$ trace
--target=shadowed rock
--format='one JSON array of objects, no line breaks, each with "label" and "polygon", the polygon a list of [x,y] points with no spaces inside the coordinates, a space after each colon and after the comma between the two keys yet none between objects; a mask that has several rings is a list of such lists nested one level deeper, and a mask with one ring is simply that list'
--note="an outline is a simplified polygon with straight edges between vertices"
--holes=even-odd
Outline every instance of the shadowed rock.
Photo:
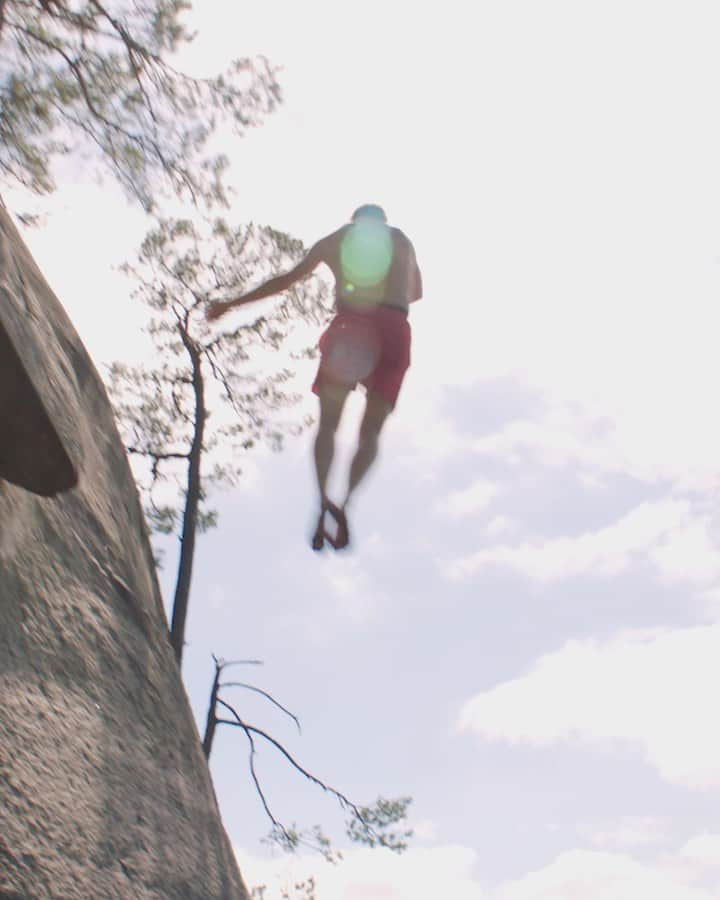
[{"label": "shadowed rock", "polygon": [[60,304],[43,279],[5,211],[0,208],[0,896],[23,898],[214,898],[246,900],[247,895],[221,822],[206,763],[172,651],[139,501],[104,387]]},{"label": "shadowed rock", "polygon": [[74,487],[77,482],[77,473],[61,441],[4,325],[0,323],[0,420],[2,427],[0,434],[0,477],[41,495],[50,496]]}]

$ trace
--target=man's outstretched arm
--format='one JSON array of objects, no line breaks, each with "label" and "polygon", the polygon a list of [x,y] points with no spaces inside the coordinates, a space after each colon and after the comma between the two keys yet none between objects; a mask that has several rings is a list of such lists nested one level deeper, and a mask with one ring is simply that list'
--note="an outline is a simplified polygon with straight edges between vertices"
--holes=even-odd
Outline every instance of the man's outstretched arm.
[{"label": "man's outstretched arm", "polygon": [[273,277],[256,288],[229,301],[215,301],[210,303],[206,311],[206,318],[211,321],[216,320],[233,308],[274,295],[286,290],[297,282],[302,280],[310,274],[322,260],[321,242],[317,242],[311,249],[303,260],[291,270],[286,273]]}]

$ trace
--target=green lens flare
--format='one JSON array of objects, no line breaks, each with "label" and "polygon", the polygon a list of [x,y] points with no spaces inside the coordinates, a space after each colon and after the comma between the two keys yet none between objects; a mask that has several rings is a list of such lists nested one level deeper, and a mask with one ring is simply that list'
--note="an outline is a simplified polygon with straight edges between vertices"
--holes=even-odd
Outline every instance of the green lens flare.
[{"label": "green lens flare", "polygon": [[393,252],[392,238],[389,229],[382,223],[367,219],[356,222],[348,229],[341,242],[340,253],[340,261],[343,279],[347,287],[362,288],[373,287],[383,282],[387,276],[392,262]]}]

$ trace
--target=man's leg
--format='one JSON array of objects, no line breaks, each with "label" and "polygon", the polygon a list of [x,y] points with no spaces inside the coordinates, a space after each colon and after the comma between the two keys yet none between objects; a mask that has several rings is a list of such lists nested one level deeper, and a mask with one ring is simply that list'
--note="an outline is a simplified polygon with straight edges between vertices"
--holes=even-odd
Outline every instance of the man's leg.
[{"label": "man's leg", "polygon": [[367,397],[366,408],[360,429],[357,449],[351,465],[348,488],[343,507],[347,504],[352,494],[366,474],[377,456],[380,432],[392,408],[389,402],[379,393],[370,391]]},{"label": "man's leg", "polygon": [[320,419],[314,445],[314,456],[321,506],[325,504],[328,477],[334,454],[335,435],[349,390],[342,386],[326,384],[319,387],[318,393],[320,404]]}]

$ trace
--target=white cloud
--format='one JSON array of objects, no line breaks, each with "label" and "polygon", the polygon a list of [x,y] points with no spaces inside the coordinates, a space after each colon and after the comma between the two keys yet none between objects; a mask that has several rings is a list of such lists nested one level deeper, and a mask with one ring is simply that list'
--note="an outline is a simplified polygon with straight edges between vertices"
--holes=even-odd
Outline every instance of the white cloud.
[{"label": "white cloud", "polygon": [[265,900],[280,900],[283,888],[291,888],[289,896],[301,899],[302,891],[292,892],[292,886],[314,877],[316,900],[437,900],[442,897],[457,900],[715,900],[716,894],[697,886],[699,870],[691,865],[681,866],[682,854],[642,863],[625,854],[594,850],[568,849],[541,868],[493,887],[484,887],[475,872],[478,860],[474,851],[462,846],[440,846],[430,849],[410,850],[400,856],[381,850],[351,850],[346,852],[342,862],[334,867],[317,856],[305,856],[277,859],[260,859],[237,847],[235,852],[248,887],[266,885]]},{"label": "white cloud", "polygon": [[485,530],[486,535],[490,537],[496,537],[511,531],[516,527],[514,521],[509,517],[501,515],[494,517],[488,524]]},{"label": "white cloud", "polygon": [[627,816],[607,827],[590,826],[582,827],[581,832],[585,834],[589,843],[595,848],[606,850],[630,849],[652,845],[662,841],[665,835],[666,824],[663,820],[649,816]]},{"label": "white cloud", "polygon": [[539,411],[535,419],[524,419],[512,421],[498,431],[473,441],[473,449],[479,455],[518,464],[530,457],[548,467],[564,467],[575,464],[602,473],[622,471],[630,468],[630,461],[622,458],[620,451],[614,444],[614,437],[608,420],[598,421],[587,416],[580,408],[570,409],[557,405],[549,411]]},{"label": "white cloud", "polygon": [[294,884],[313,875],[316,881],[317,900],[437,900],[442,897],[451,897],[455,900],[487,900],[487,896],[473,874],[477,859],[475,851],[461,846],[444,846],[430,849],[411,849],[400,855],[381,849],[366,849],[345,851],[342,863],[334,866],[325,862],[318,856],[304,856],[281,860],[260,860],[236,848],[239,865],[248,886],[267,885],[266,900],[280,900],[282,887]]},{"label": "white cloud", "polygon": [[319,591],[322,598],[318,598],[318,605],[307,624],[318,638],[324,634],[332,621],[343,620],[353,626],[363,626],[373,621],[376,617],[381,599],[376,586],[365,568],[354,558],[345,554],[336,554],[332,552],[324,552],[319,559],[319,575],[327,589]]},{"label": "white cloud", "polygon": [[585,575],[604,577],[614,576],[626,570],[636,561],[647,561],[655,567],[660,577],[670,581],[684,581],[707,585],[720,578],[720,560],[711,532],[712,523],[707,516],[693,512],[689,503],[677,499],[643,503],[612,524],[596,531],[579,535],[516,545],[495,545],[450,562],[444,566],[445,574],[454,580],[468,578],[489,567],[503,567],[544,583]]},{"label": "white cloud", "polygon": [[716,587],[700,593],[698,598],[702,605],[701,612],[708,621],[716,621],[720,620],[720,587]]},{"label": "white cloud", "polygon": [[[497,431],[474,440],[472,447],[482,457],[518,464],[533,461],[550,468],[574,467],[583,483],[597,489],[608,475],[623,474],[647,483],[657,483],[666,479],[682,490],[708,492],[718,487],[716,459],[720,449],[720,422],[707,415],[707,407],[697,399],[706,394],[710,371],[698,371],[693,363],[680,376],[675,368],[672,373],[674,381],[662,370],[658,359],[652,376],[658,380],[654,386],[646,382],[647,374],[637,383],[625,376],[622,386],[601,385],[587,398],[570,379],[561,384],[526,379],[527,386],[541,392],[546,404],[532,417],[511,421]],[[605,369],[596,369],[588,359],[584,376],[601,377]]]},{"label": "white cloud", "polygon": [[642,864],[625,855],[595,851],[571,850],[561,854],[549,865],[501,887],[493,896],[493,900],[714,900],[713,894],[680,881],[672,874],[654,866]]},{"label": "white cloud", "polygon": [[419,840],[429,842],[437,840],[437,825],[431,820],[425,819],[416,822],[411,820],[408,822],[408,826],[413,832],[413,840]]},{"label": "white cloud", "polygon": [[336,641],[339,635],[354,631],[363,631],[377,621],[386,605],[382,588],[372,574],[371,567],[365,564],[354,553],[336,552],[328,548],[312,556],[309,548],[301,546],[285,558],[283,569],[294,573],[296,594],[291,591],[285,598],[282,607],[265,622],[265,628],[291,634],[317,648],[324,647]]},{"label": "white cloud", "polygon": [[597,742],[600,747],[610,742],[628,742],[668,781],[694,788],[720,787],[720,722],[711,712],[715,687],[720,677],[720,625],[644,633],[630,631],[610,641],[570,641],[561,650],[541,657],[527,674],[472,697],[462,708],[458,724],[461,731],[472,732],[485,739],[501,740],[516,744],[543,746],[569,741]]},{"label": "white cloud", "polygon": [[368,578],[355,561],[339,560],[333,558],[328,560],[324,574],[330,588],[336,597],[342,601],[344,611],[353,621],[362,622],[368,619],[372,608],[368,600]]},{"label": "white cloud", "polygon": [[683,847],[680,852],[681,857],[699,868],[720,870],[720,834],[714,834],[706,833],[690,839]]},{"label": "white cloud", "polygon": [[499,494],[501,490],[499,486],[484,479],[478,479],[464,489],[452,492],[438,502],[437,511],[445,515],[456,518],[461,518],[471,516],[486,509]]},{"label": "white cloud", "polygon": [[717,543],[711,534],[712,523],[705,517],[692,521],[688,520],[680,527],[666,533],[649,551],[649,558],[664,579],[671,582],[689,581],[702,584],[714,582],[720,573],[720,560]]},{"label": "white cloud", "polygon": [[441,397],[436,384],[428,383],[412,367],[404,382],[397,409],[385,427],[383,438],[383,451],[387,448],[399,461],[404,469],[411,468],[413,477],[425,480],[435,478],[434,467],[455,458],[466,449],[466,442],[453,423],[441,414]]}]

